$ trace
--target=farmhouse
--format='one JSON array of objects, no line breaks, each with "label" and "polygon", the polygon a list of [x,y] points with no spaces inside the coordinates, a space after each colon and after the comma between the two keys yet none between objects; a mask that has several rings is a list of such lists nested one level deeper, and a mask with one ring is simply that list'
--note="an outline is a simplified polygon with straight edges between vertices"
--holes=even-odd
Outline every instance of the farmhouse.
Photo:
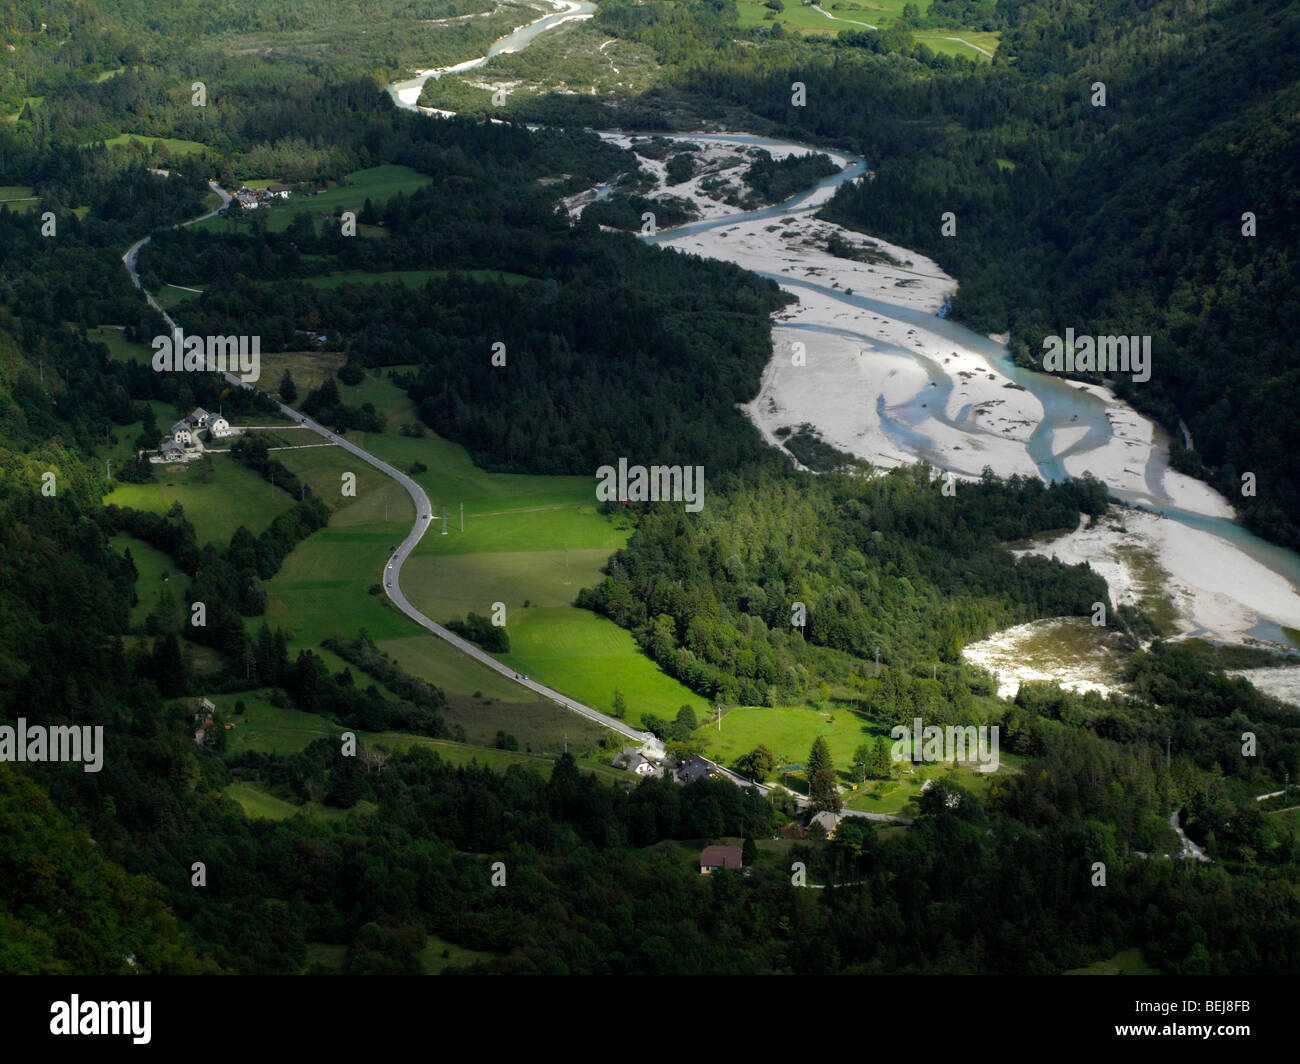
[{"label": "farmhouse", "polygon": [[613,767],[626,770],[640,776],[646,776],[655,774],[655,766],[639,751],[632,747],[624,747],[613,760]]},{"label": "farmhouse", "polygon": [[834,838],[837,829],[842,818],[831,811],[820,811],[810,818],[808,825],[810,829],[819,830],[826,840],[830,840]]},{"label": "farmhouse", "polygon": [[695,755],[678,767],[676,774],[677,783],[687,784],[696,780],[710,778],[714,771],[714,766],[699,755]]},{"label": "farmhouse", "polygon": [[192,412],[174,423],[167,438],[160,445],[158,454],[151,457],[152,462],[188,461],[202,457],[204,447],[198,435],[206,430],[210,439],[224,438],[238,433],[221,414],[212,414],[202,408],[196,408]]},{"label": "farmhouse", "polygon": [[743,865],[742,852],[739,847],[718,845],[712,845],[705,848],[700,854],[700,874],[706,875],[720,869],[741,869]]},{"label": "farmhouse", "polygon": [[266,188],[266,198],[273,199],[287,200],[291,194],[291,190],[288,186],[281,184],[273,184]]}]

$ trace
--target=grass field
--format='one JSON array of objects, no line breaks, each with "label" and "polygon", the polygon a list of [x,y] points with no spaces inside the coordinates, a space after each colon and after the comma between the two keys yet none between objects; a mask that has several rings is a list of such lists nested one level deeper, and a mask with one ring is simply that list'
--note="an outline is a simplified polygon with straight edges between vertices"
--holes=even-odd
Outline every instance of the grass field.
[{"label": "grass field", "polygon": [[[826,706],[814,705],[765,707],[741,707],[724,714],[720,731],[705,727],[711,741],[709,757],[727,766],[762,743],[770,747],[781,765],[804,764],[815,738],[825,738],[842,783],[852,786],[850,767],[856,748],[864,742],[873,747],[878,735],[893,749],[888,728],[846,704],[834,703]],[[953,767],[946,763],[927,763],[899,768],[891,780],[869,780],[843,795],[847,807],[861,811],[897,814],[918,795],[926,778],[945,776]],[[984,795],[998,776],[980,773],[963,766],[956,769],[958,785]],[[808,790],[803,775],[778,776],[773,779],[802,794]],[[1020,759],[1000,752],[1001,772],[1015,771]]]},{"label": "grass field", "polygon": [[[287,202],[257,208],[258,215],[264,217],[269,231],[278,232],[287,229],[294,215],[301,211],[309,212],[319,224],[321,215],[328,212],[337,215],[343,211],[360,212],[368,198],[376,206],[401,193],[408,195],[429,182],[429,178],[406,166],[387,164],[355,172],[347,176],[342,185],[308,196],[296,192]],[[197,224],[204,228],[223,229],[229,222],[219,218],[213,218]],[[358,225],[358,234],[370,227]],[[277,178],[268,178],[267,182],[274,183]]]},{"label": "grass field", "polygon": [[169,311],[177,305],[188,300],[199,298],[202,292],[191,291],[189,286],[184,287],[171,284],[165,284],[153,293],[158,302],[164,309]]},{"label": "grass field", "polygon": [[34,210],[39,202],[31,186],[0,186],[0,204],[15,212],[26,212]]},{"label": "grass field", "polygon": [[[393,750],[404,752],[416,746],[425,747],[434,751],[444,762],[457,767],[476,763],[502,773],[513,764],[535,771],[548,779],[555,766],[555,759],[526,753],[465,745],[401,732],[384,732],[366,736],[366,742],[385,746]],[[575,760],[582,773],[592,772],[605,783],[624,784],[632,782],[631,774],[613,768],[604,762],[579,757]]]},{"label": "grass field", "polygon": [[109,326],[102,326],[94,329],[87,330],[87,334],[90,339],[100,341],[108,347],[110,356],[116,360],[136,362],[149,365],[153,352],[149,345],[128,340],[123,330]]},{"label": "grass field", "polygon": [[612,713],[615,687],[623,693],[628,709],[628,720],[636,725],[646,713],[672,719],[681,705],[690,705],[700,717],[712,712],[709,703],[668,675],[640,651],[631,634],[602,616],[570,606],[530,608],[517,614],[507,625],[511,640],[511,653],[496,656],[508,665],[588,705]]},{"label": "grass field", "polygon": [[[630,529],[596,512],[591,478],[491,474],[475,467],[462,447],[431,434],[419,439],[393,435],[409,411],[409,400],[386,378],[367,377],[362,383],[342,390],[349,403],[364,397],[391,415],[388,433],[363,436],[361,446],[402,469],[419,460],[428,470],[413,475],[427,491],[437,513],[446,507],[448,535],[437,529],[425,537],[403,570],[403,588],[413,603],[434,620],[445,621],[470,611],[490,614],[493,602],[505,601],[513,651],[503,659],[510,666],[589,704],[611,709],[614,686],[603,678],[616,675],[635,721],[645,712],[671,716],[684,703],[703,711],[707,703],[664,673],[638,650],[631,635],[604,618],[570,606],[579,590],[600,580],[600,565],[625,542]],[[412,639],[410,623],[382,600],[365,593],[408,528],[411,514],[400,488],[392,484],[388,525],[382,522],[383,489],[369,486],[358,469],[357,501],[292,554],[270,587],[270,613],[293,631],[294,645],[310,645],[331,634],[351,635],[363,625],[376,641]],[[518,727],[509,726],[509,711],[492,714],[507,731],[532,733],[536,702],[519,701],[524,692],[473,663],[451,664],[448,648],[417,636],[417,645],[425,646],[410,671],[463,694],[493,689],[503,701],[518,702]],[[337,495],[336,451],[316,449],[278,452],[278,456],[323,495],[327,487]],[[345,627],[334,602],[348,602]],[[465,503],[465,532],[460,532],[460,503]]]},{"label": "grass field", "polygon": [[135,144],[149,150],[155,143],[160,142],[164,145],[171,156],[185,156],[199,153],[208,150],[208,146],[199,142],[190,140],[123,133],[104,142],[109,149],[122,148]]},{"label": "grass field", "polygon": [[1139,947],[1118,951],[1113,957],[1084,967],[1066,971],[1065,975],[1157,975],[1162,974],[1146,962]]},{"label": "grass field", "polygon": [[[843,31],[874,27],[880,30],[889,28],[902,17],[904,5],[915,0],[833,0],[814,7],[791,1],[785,5],[785,10],[774,15],[761,0],[737,0],[738,24],[740,28],[768,27],[779,21],[786,30],[817,36],[834,36]],[[1000,33],[963,29],[926,29],[913,32],[915,42],[923,42],[934,52],[988,62],[990,57],[982,52],[995,53],[999,43]],[[928,4],[921,4],[922,9],[928,9]]]},{"label": "grass field", "polygon": [[[225,694],[209,694],[223,722],[231,722],[236,725],[228,734],[228,749],[232,752],[252,751],[261,753],[280,754],[296,753],[317,739],[337,737],[344,729],[324,717],[294,709],[274,706],[267,697],[268,692],[264,690]],[[245,703],[245,714],[237,715],[234,708],[237,701]]]},{"label": "grass field", "polygon": [[378,284],[401,284],[406,287],[416,287],[428,280],[447,278],[457,271],[460,275],[483,281],[501,281],[512,284],[524,283],[533,279],[524,275],[506,271],[472,270],[453,271],[449,270],[398,270],[372,273],[356,271],[309,278],[304,282],[310,286],[329,290],[336,289],[345,284],[367,285]]},{"label": "grass field", "polygon": [[901,16],[903,3],[890,1],[881,5],[824,3],[820,6],[836,18],[831,18],[815,9],[792,0],[785,5],[785,10],[770,19],[764,17],[772,13],[761,0],[737,0],[738,24],[742,29],[757,26],[770,26],[775,20],[783,23],[786,28],[806,33],[833,36],[842,31],[863,28],[855,23],[884,28]]},{"label": "grass field", "polygon": [[272,486],[251,470],[234,462],[228,455],[213,455],[213,480],[203,484],[198,478],[197,463],[157,467],[154,481],[141,484],[120,484],[104,498],[105,504],[114,504],[165,515],[174,503],[180,503],[186,518],[194,525],[200,545],[214,543],[224,547],[235,529],[242,525],[255,535],[265,530],[276,516],[293,505],[293,500],[283,491]]},{"label": "grass field", "polygon": [[918,31],[913,34],[913,38],[916,43],[924,43],[936,53],[962,57],[984,62],[991,61],[990,56],[983,53],[996,53],[1000,38],[1000,33],[964,30],[942,30]]},{"label": "grass field", "polygon": [[236,801],[250,819],[283,820],[301,813],[315,820],[341,820],[351,812],[368,813],[373,812],[375,807],[371,803],[359,802],[351,809],[346,810],[316,802],[309,802],[299,805],[268,793],[254,784],[238,781],[228,785],[222,792],[224,796]]},{"label": "grass field", "polygon": [[110,538],[110,544],[116,552],[123,553],[129,549],[138,573],[135,589],[139,601],[131,610],[131,626],[135,628],[143,626],[146,617],[156,606],[166,577],[174,597],[180,605],[187,580],[169,556],[141,540],[124,533],[120,533]]},{"label": "grass field", "polygon": [[450,967],[465,968],[490,959],[492,954],[462,947],[431,935],[426,938],[426,946],[418,955],[422,970],[426,974],[435,975]]},{"label": "grass field", "polygon": [[326,378],[332,376],[344,363],[346,356],[341,352],[316,349],[295,351],[264,352],[261,357],[261,377],[257,386],[279,399],[278,386],[285,371],[289,372],[298,390],[299,402],[305,397],[308,391],[320,386]]},{"label": "grass field", "polygon": [[27,96],[23,98],[23,103],[18,110],[7,116],[7,121],[16,123],[21,116],[23,110],[30,104],[34,109],[43,102],[44,96]]}]

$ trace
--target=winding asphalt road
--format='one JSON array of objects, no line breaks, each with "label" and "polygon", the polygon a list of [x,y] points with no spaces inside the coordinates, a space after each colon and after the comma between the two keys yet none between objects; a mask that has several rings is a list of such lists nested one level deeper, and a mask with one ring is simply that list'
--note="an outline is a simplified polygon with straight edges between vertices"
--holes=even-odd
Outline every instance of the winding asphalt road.
[{"label": "winding asphalt road", "polygon": [[[657,756],[663,756],[662,744],[650,733],[636,730],[629,725],[516,672],[473,644],[428,618],[408,601],[400,586],[402,566],[433,523],[431,503],[423,488],[406,474],[283,403],[278,403],[279,410],[292,421],[319,434],[331,443],[354,455],[402,485],[414,503],[416,517],[414,526],[388,561],[381,577],[387,595],[397,608],[418,624],[486,667],[527,689],[550,700],[647,748]],[[123,262],[136,286],[173,331],[180,327],[140,282],[137,265],[139,251],[151,238],[145,237],[131,246],[123,256]],[[211,189],[222,198],[221,207],[181,224],[187,226],[214,216],[229,203],[232,197],[214,182],[209,182]],[[221,373],[232,385],[252,390],[253,385],[230,373]]]}]

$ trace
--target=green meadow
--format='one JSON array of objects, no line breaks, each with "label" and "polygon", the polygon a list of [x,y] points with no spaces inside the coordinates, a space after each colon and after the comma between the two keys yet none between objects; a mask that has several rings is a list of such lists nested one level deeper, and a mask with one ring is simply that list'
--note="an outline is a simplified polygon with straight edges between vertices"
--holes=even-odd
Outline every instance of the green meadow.
[{"label": "green meadow", "polygon": [[229,455],[212,455],[212,480],[206,483],[200,481],[197,463],[156,466],[154,481],[140,484],[120,484],[104,497],[103,502],[164,515],[176,502],[181,505],[185,516],[194,526],[200,545],[213,543],[223,547],[240,524],[256,535],[266,530],[275,516],[293,506],[293,500],[282,490],[275,488],[251,470],[234,462]]},{"label": "green meadow", "polygon": [[[263,690],[224,694],[206,693],[216,707],[221,720],[236,725],[228,732],[228,749],[233,752],[250,751],[271,754],[285,754],[298,752],[317,739],[337,737],[344,729],[327,718],[295,709],[275,706],[269,700],[269,690]],[[235,704],[241,700],[245,706],[244,714],[235,714]]]},{"label": "green meadow", "polygon": [[400,270],[369,273],[357,271],[308,278],[303,282],[313,287],[331,290],[336,289],[345,284],[367,285],[384,284],[400,284],[406,287],[417,287],[430,279],[445,279],[454,273],[481,281],[500,281],[511,284],[525,283],[533,279],[524,275],[507,271],[473,270],[458,271],[435,269],[422,270]]},{"label": "green meadow", "polygon": [[1114,956],[1081,968],[1065,971],[1065,975],[1160,975],[1160,971],[1147,963],[1140,948],[1132,948],[1117,952]]},{"label": "green meadow", "polygon": [[156,607],[165,581],[169,584],[174,597],[180,604],[187,579],[169,556],[145,542],[125,533],[120,533],[110,538],[110,544],[115,551],[124,554],[128,548],[138,574],[135,588],[138,601],[131,611],[131,628],[142,627],[146,617]]},{"label": "green meadow", "polygon": [[[737,25],[741,28],[768,27],[779,21],[786,30],[816,36],[835,36],[841,32],[871,27],[881,30],[889,28],[902,17],[904,5],[915,0],[863,0],[823,2],[817,8],[788,0],[783,11],[775,14],[760,0],[737,0]],[[914,42],[924,42],[933,52],[988,62],[990,54],[997,52],[1000,33],[953,28],[917,30],[913,32]]]},{"label": "green meadow", "polygon": [[206,145],[196,141],[164,137],[156,137],[127,133],[123,133],[104,141],[109,149],[134,147],[142,149],[151,149],[157,143],[161,142],[171,156],[184,156],[202,153],[208,149]]},{"label": "green meadow", "polygon": [[[919,794],[926,778],[939,777],[955,771],[958,785],[984,795],[999,775],[982,773],[961,764],[954,770],[950,763],[907,764],[897,767],[891,780],[868,780],[851,789],[856,782],[849,769],[858,746],[865,743],[873,747],[877,737],[883,737],[891,750],[895,742],[889,737],[889,728],[849,704],[832,702],[825,704],[767,707],[740,707],[724,713],[721,728],[703,726],[701,732],[709,735],[709,757],[727,766],[762,743],[771,749],[780,765],[805,765],[814,740],[824,738],[842,783],[850,787],[843,797],[847,807],[855,810],[896,814]],[[772,779],[804,794],[808,786],[801,772],[785,777],[778,774]],[[1021,759],[1000,750],[1000,774],[1016,771]]]},{"label": "green meadow", "polygon": [[29,106],[35,109],[43,102],[44,96],[27,96],[23,98],[23,103],[18,110],[8,115],[6,120],[12,123],[16,123],[21,116],[24,109]]},{"label": "green meadow", "polygon": [[424,974],[437,975],[449,967],[466,968],[492,958],[493,954],[466,948],[431,935],[426,937],[426,947],[417,955]]},{"label": "green meadow", "polygon": [[511,641],[511,652],[496,656],[520,672],[601,711],[612,712],[615,688],[625,696],[628,722],[636,725],[648,714],[671,719],[682,705],[691,705],[698,717],[711,713],[710,703],[663,672],[637,645],[631,634],[600,615],[570,606],[531,608],[513,616],[507,626]]},{"label": "green meadow", "polygon": [[350,810],[325,805],[319,802],[310,802],[299,805],[271,794],[252,783],[237,781],[228,785],[222,792],[224,796],[233,800],[240,806],[246,816],[251,819],[283,820],[302,813],[314,820],[339,820],[353,812],[373,812],[374,808],[370,803],[360,802]]},{"label": "green meadow", "polygon": [[0,185],[0,205],[16,212],[27,212],[35,209],[39,200],[31,186],[6,186]]},{"label": "green meadow", "polygon": [[913,35],[914,42],[926,44],[932,51],[941,54],[962,57],[984,62],[991,62],[990,56],[983,53],[996,53],[1000,38],[1000,33],[962,30],[942,30],[916,31]]},{"label": "green meadow", "polygon": [[[360,212],[368,199],[376,206],[399,194],[410,194],[429,182],[430,178],[406,166],[385,164],[380,166],[354,172],[345,178],[343,184],[309,195],[296,190],[287,201],[256,208],[257,215],[265,219],[269,231],[278,232],[287,229],[295,213],[305,211],[319,222],[322,214],[331,213],[337,216],[342,211]],[[230,223],[220,218],[212,218],[196,224],[200,227],[222,229]],[[358,225],[358,235],[381,235],[382,230],[369,234],[363,232],[377,227]],[[258,181],[249,180],[243,183],[250,185],[275,183],[278,179],[268,178]]]},{"label": "green meadow", "polygon": [[[367,736],[365,741],[401,752],[417,747],[422,747],[433,751],[446,763],[458,767],[477,764],[502,773],[512,766],[518,766],[535,771],[546,778],[550,777],[555,765],[555,759],[526,753],[489,748],[477,747],[400,732],[383,732]],[[575,759],[581,773],[591,772],[604,782],[616,784],[629,781],[628,774],[599,761],[579,757]]]}]

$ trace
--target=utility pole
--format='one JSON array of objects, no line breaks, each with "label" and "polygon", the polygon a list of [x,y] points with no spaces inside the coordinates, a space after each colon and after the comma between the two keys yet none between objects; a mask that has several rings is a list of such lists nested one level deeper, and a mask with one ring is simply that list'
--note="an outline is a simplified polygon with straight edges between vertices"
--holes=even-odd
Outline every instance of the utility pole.
[{"label": "utility pole", "polygon": [[460,504],[460,530],[463,534],[464,530],[464,505],[462,501]]},{"label": "utility pole", "polygon": [[106,460],[106,475],[108,479],[111,479],[111,460]]},{"label": "utility pole", "polygon": [[443,512],[443,524],[442,535],[448,535],[446,509],[444,505]]},{"label": "utility pole", "polygon": [[878,677],[880,673],[879,652],[878,646],[875,650],[875,677],[879,678]]}]

